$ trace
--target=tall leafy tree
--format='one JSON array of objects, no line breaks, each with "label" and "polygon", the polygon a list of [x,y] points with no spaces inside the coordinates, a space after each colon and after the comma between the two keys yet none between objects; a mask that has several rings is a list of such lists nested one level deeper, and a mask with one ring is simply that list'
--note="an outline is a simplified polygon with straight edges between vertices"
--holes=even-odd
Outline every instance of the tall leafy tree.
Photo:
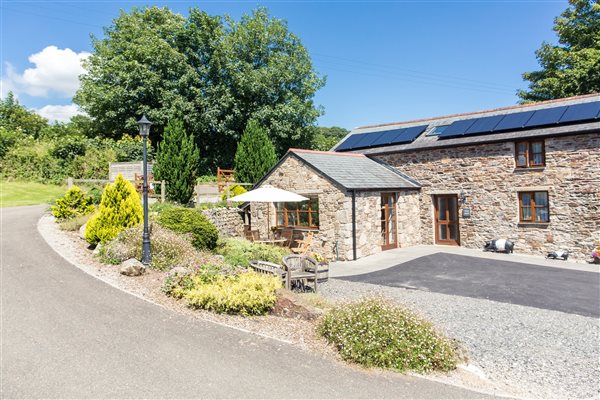
[{"label": "tall leafy tree", "polygon": [[527,90],[519,90],[518,95],[523,103],[540,101],[600,92],[600,4],[595,0],[569,0],[570,5],[560,16],[555,19],[554,30],[558,36],[558,44],[543,43],[540,49],[536,51],[536,56],[542,68],[537,71],[523,73],[523,79],[530,82]]},{"label": "tall leafy tree", "polygon": [[213,170],[216,166],[231,167],[236,146],[249,119],[257,120],[272,139],[278,154],[282,154],[290,147],[306,147],[312,142],[315,121],[323,111],[312,102],[315,92],[325,84],[315,71],[308,53],[297,36],[290,32],[285,22],[271,17],[266,9],[260,8],[236,21],[229,17],[211,16],[197,9],[191,9],[187,19],[165,8],[151,7],[121,14],[105,32],[105,40],[93,39],[94,52],[86,61],[87,74],[82,77],[82,85],[74,100],[98,123],[104,133],[117,138],[124,132],[136,133],[135,116],[145,113],[154,123],[151,134],[154,141],[160,141],[165,123],[180,114],[188,131],[193,134],[203,155],[202,171]]},{"label": "tall leafy tree", "polygon": [[313,140],[313,143],[311,147],[313,150],[328,151],[336,144],[347,135],[349,131],[347,129],[339,127],[316,127],[317,130]]},{"label": "tall leafy tree", "polygon": [[192,135],[188,135],[185,131],[183,123],[180,119],[174,119],[168,123],[165,129],[163,141],[158,146],[155,162],[153,165],[153,173],[156,179],[161,180],[165,180],[167,184],[167,191],[166,195],[168,199],[183,204],[187,204],[192,197],[196,180],[200,154]]},{"label": "tall leafy tree", "polygon": [[48,125],[48,121],[34,112],[26,109],[25,107],[21,105],[12,92],[9,92],[5,98],[0,100],[0,127],[6,129],[7,131],[11,131],[36,138],[40,136],[42,132]]},{"label": "tall leafy tree", "polygon": [[247,125],[237,149],[235,156],[235,177],[238,182],[249,183],[256,183],[276,164],[277,158],[274,145],[264,129],[254,120],[250,120]]}]

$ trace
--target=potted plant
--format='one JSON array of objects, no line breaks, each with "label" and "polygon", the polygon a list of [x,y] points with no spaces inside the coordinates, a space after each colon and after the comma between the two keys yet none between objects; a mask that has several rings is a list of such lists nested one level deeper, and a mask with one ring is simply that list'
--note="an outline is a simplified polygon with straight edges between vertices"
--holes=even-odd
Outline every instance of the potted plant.
[{"label": "potted plant", "polygon": [[592,258],[592,262],[596,264],[600,264],[600,247],[596,247],[591,254]]},{"label": "potted plant", "polygon": [[314,253],[313,252],[312,257],[318,264],[317,274],[317,278],[318,282],[324,282],[328,280],[329,268],[329,262],[327,258],[318,253]]}]

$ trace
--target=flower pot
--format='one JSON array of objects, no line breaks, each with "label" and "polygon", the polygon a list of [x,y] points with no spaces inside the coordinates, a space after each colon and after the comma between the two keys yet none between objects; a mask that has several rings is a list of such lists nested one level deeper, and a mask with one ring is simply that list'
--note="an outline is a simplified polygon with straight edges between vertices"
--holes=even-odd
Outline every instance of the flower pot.
[{"label": "flower pot", "polygon": [[596,264],[600,264],[600,257],[594,257],[593,259],[593,263]]},{"label": "flower pot", "polygon": [[328,262],[323,264],[319,264],[318,266],[317,273],[317,279],[319,283],[325,282],[328,280],[329,270],[329,266]]}]

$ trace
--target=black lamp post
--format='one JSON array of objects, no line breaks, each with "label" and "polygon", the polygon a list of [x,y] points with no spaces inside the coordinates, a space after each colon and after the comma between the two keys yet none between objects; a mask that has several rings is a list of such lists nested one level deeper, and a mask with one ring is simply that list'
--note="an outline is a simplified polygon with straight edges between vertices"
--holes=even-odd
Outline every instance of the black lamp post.
[{"label": "black lamp post", "polygon": [[151,262],[151,250],[148,220],[148,185],[147,162],[147,139],[149,135],[151,123],[144,115],[138,122],[140,129],[140,134],[143,139],[143,203],[144,223],[142,247],[142,259],[141,261],[144,266],[149,266]]}]

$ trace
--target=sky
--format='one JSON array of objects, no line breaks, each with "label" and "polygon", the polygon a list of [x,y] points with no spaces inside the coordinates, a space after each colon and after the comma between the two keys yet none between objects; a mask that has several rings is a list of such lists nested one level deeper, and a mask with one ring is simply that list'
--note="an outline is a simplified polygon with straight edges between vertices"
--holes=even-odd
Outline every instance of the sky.
[{"label": "sky", "polygon": [[556,43],[553,21],[568,5],[568,0],[430,0],[330,1],[308,0],[239,1],[92,1],[0,0],[0,20],[1,96],[12,90],[23,105],[52,120],[65,121],[79,111],[71,99],[79,85],[77,77],[84,72],[80,64],[93,50],[90,34],[102,39],[103,31],[122,10],[153,5],[165,6],[186,16],[190,7],[197,7],[211,14],[228,14],[237,19],[259,6],[267,7],[273,17],[286,20],[290,30],[298,36],[311,55],[316,71],[328,81],[317,93],[314,100],[325,112],[318,120],[319,126],[339,126],[349,129],[358,126],[432,117],[513,105],[518,102],[515,90],[527,87],[520,74],[540,68],[534,54],[543,41]]}]

